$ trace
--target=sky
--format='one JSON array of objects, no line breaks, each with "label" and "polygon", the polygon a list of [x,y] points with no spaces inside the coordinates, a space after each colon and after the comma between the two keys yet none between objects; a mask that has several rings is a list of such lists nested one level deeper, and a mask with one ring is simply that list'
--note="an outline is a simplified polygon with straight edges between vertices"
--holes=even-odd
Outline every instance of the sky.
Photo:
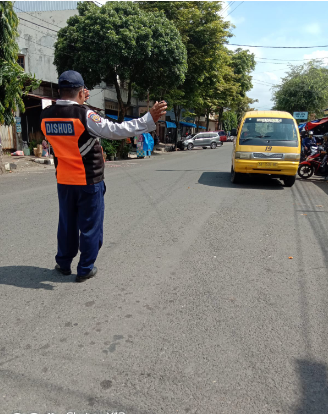
[{"label": "sky", "polygon": [[[246,45],[281,46],[307,46],[328,45],[327,26],[328,2],[323,1],[226,1],[222,13],[223,17],[236,26],[232,31],[234,36],[228,40],[231,43]],[[271,49],[242,47],[254,53],[257,61],[256,68],[252,74],[253,78],[253,89],[247,94],[250,98],[260,100],[252,105],[255,109],[265,110],[273,107],[271,85],[280,84],[288,69],[289,64],[299,65],[305,63],[305,59],[322,58],[322,66],[328,66],[328,46],[324,48],[298,49]],[[237,47],[227,46],[232,50]]]}]

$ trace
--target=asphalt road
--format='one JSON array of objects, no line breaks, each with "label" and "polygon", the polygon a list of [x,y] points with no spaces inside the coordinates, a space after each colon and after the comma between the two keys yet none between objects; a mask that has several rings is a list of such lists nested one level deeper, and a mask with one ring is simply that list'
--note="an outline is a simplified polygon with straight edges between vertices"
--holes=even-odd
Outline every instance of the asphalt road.
[{"label": "asphalt road", "polygon": [[293,188],[284,188],[278,180],[248,180],[244,185],[231,185],[230,180],[231,143],[226,143],[222,148],[171,153],[149,159],[118,163],[106,168],[106,186],[105,241],[97,262],[99,273],[96,278],[81,284],[74,283],[74,276],[60,276],[53,271],[58,213],[55,178],[51,170],[0,176],[0,284],[0,382],[0,413],[100,414],[116,412],[125,414],[192,413],[228,414],[301,413],[317,414],[328,413],[327,365],[328,361],[328,310],[327,237],[328,183],[297,181]]}]

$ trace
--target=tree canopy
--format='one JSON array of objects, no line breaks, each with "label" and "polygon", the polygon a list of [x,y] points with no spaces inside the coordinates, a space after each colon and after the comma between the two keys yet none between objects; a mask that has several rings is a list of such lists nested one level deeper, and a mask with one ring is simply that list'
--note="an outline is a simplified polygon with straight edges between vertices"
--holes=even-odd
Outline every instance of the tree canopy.
[{"label": "tree canopy", "polygon": [[231,61],[230,65],[234,72],[234,81],[237,85],[237,90],[235,94],[229,103],[230,108],[236,113],[237,119],[239,123],[243,115],[250,108],[249,104],[250,105],[258,101],[247,97],[246,93],[251,90],[253,86],[251,72],[254,71],[256,64],[255,59],[255,55],[246,50],[239,48],[232,52],[231,53]]},{"label": "tree canopy", "polygon": [[[225,57],[226,51],[223,45],[231,35],[229,30],[230,24],[224,21],[220,13],[222,7],[222,3],[217,1],[207,2],[209,1],[147,1],[138,3],[144,10],[160,11],[164,12],[167,18],[171,20],[179,31],[187,51],[187,55],[188,71],[187,70],[185,81],[174,90],[173,87],[165,97],[174,110],[176,123],[179,123],[182,108],[190,108],[194,107],[196,113],[198,108],[204,104],[204,97],[202,93],[206,88],[209,95],[210,89],[205,85],[212,84],[217,80],[212,75],[218,73],[220,65]],[[211,89],[214,92],[215,87]]]},{"label": "tree canopy", "polygon": [[[18,36],[17,28],[18,24],[18,19],[13,9],[13,3],[9,1],[1,1],[0,4],[0,124],[9,125],[14,124],[14,115],[18,107],[23,113],[25,109],[22,97],[24,93],[31,89],[37,88],[40,83],[35,78],[26,73],[17,62],[19,48],[15,38]],[[2,159],[2,148],[0,144],[0,174],[4,171]],[[0,143],[1,145],[1,136]]]},{"label": "tree canopy", "polygon": [[[168,20],[162,12],[153,13],[141,10],[137,4],[132,2],[108,2],[100,8],[91,2],[83,2],[78,4],[79,14],[68,19],[67,26],[59,31],[57,41],[55,45],[55,64],[59,73],[69,69],[73,69],[81,73],[88,87],[92,88],[103,81],[115,86],[120,109],[120,115],[119,120],[123,120],[126,111],[131,104],[132,90],[133,86],[142,90],[162,91],[177,86],[184,81],[187,68],[187,53],[180,34],[172,22]],[[127,102],[123,102],[119,87],[125,84],[129,91]]]},{"label": "tree canopy", "polygon": [[231,129],[239,127],[238,126],[238,121],[236,112],[231,111],[227,111],[223,113],[222,117],[223,129],[225,129],[227,131],[231,131]]},{"label": "tree canopy", "polygon": [[252,88],[250,72],[255,68],[254,54],[246,50],[238,49],[233,52],[227,49],[224,45],[232,35],[230,31],[231,27],[229,22],[225,21],[220,14],[222,3],[217,1],[160,1],[140,1],[140,5],[144,10],[161,11],[174,23],[181,35],[187,51],[188,59],[188,69],[184,83],[178,86],[175,91],[171,89],[165,97],[174,109],[176,123],[179,123],[182,107],[193,108],[193,113],[198,117],[205,114],[208,126],[210,113],[219,113],[219,122],[225,108],[234,108],[237,112],[246,99],[246,92]]},{"label": "tree canopy", "polygon": [[316,61],[311,61],[301,65],[290,66],[290,70],[282,80],[281,84],[273,87],[273,93],[274,109],[286,111],[292,114],[294,111],[302,111],[315,112],[319,116],[323,116],[323,110],[327,108],[328,100],[328,69],[320,66]]},{"label": "tree canopy", "polygon": [[0,4],[0,124],[10,125],[14,123],[14,113],[18,107],[23,113],[25,109],[22,97],[24,93],[32,88],[36,88],[39,84],[34,77],[26,73],[17,62],[19,48],[16,41],[18,34],[17,29],[18,23],[18,19],[13,9],[13,3],[9,1],[2,1]]},{"label": "tree canopy", "polygon": [[153,11],[162,11],[180,32],[182,39],[187,51],[188,70],[186,74],[186,78],[180,89],[184,91],[185,97],[188,100],[203,80],[206,74],[213,64],[220,61],[220,52],[222,49],[222,45],[228,38],[232,36],[229,30],[230,24],[224,21],[219,13],[222,8],[222,3],[217,1],[158,1],[138,2],[144,10]]}]

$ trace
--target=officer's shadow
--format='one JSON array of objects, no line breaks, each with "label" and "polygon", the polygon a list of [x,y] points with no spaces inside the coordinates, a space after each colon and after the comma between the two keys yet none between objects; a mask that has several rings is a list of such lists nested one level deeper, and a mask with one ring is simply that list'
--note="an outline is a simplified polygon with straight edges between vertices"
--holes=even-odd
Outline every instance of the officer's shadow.
[{"label": "officer's shadow", "polygon": [[5,267],[0,267],[0,285],[9,285],[18,287],[23,288],[33,289],[37,289],[54,290],[55,286],[53,286],[53,283],[70,283],[74,282],[75,277],[74,275],[66,276],[62,275],[54,269],[50,269],[28,266],[7,266]]}]

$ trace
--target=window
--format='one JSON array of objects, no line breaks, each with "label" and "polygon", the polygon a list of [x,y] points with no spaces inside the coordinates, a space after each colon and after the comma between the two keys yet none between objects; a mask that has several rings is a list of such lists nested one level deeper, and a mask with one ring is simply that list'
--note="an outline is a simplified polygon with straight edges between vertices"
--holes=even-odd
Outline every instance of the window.
[{"label": "window", "polygon": [[242,127],[239,145],[266,145],[268,144],[288,146],[298,146],[298,138],[294,122],[292,119],[284,118],[264,118],[247,118]]},{"label": "window", "polygon": [[17,64],[18,63],[24,70],[25,68],[25,59],[24,55],[22,55],[18,56]]}]

